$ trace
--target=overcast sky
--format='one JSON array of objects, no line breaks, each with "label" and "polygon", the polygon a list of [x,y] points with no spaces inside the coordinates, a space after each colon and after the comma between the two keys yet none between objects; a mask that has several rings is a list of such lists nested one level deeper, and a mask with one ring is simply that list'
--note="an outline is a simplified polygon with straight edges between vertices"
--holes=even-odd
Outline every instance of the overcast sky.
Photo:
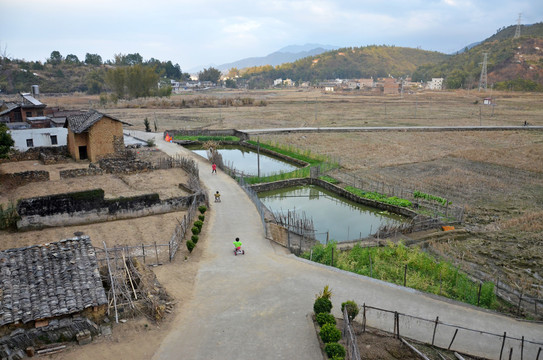
[{"label": "overcast sky", "polygon": [[114,54],[140,53],[145,60],[153,57],[164,61],[169,60],[180,65],[183,71],[199,66],[219,65],[248,57],[264,56],[285,46],[316,43],[341,47],[356,47],[377,44],[416,47],[448,53],[452,53],[471,43],[483,40],[495,33],[498,28],[515,24],[521,12],[523,25],[543,21],[543,0],[386,0],[175,0],[0,0],[0,52],[11,58],[45,61],[55,49],[65,56],[73,53],[83,61],[86,53],[100,54],[103,60],[113,59]]}]

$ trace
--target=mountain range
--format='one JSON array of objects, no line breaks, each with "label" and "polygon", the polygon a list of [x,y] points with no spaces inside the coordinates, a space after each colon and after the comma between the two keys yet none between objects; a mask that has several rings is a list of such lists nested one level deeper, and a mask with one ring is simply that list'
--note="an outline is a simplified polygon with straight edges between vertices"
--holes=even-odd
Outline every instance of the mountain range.
[{"label": "mountain range", "polygon": [[[219,65],[213,67],[223,72],[227,71],[233,68],[241,69],[249,67],[269,65],[274,66],[295,61],[304,57],[315,56],[331,50],[337,49],[339,46],[326,45],[311,43],[303,45],[290,45],[282,48],[277,51],[261,57],[252,57],[246,58],[232,62]],[[196,73],[200,71],[205,67],[199,66],[194,68],[189,69],[189,73]]]}]

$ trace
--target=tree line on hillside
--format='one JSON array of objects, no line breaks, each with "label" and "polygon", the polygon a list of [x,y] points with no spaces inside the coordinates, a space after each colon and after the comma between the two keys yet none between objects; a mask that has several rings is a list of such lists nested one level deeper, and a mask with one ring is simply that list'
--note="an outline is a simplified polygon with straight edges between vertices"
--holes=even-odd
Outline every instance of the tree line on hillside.
[{"label": "tree line on hillside", "polygon": [[[119,97],[126,97],[159,95],[159,89],[167,88],[170,84],[169,80],[185,80],[190,78],[189,73],[183,73],[178,63],[174,65],[171,61],[163,61],[153,58],[145,61],[139,53],[129,54],[115,54],[113,60],[103,61],[101,55],[87,53],[84,60],[80,60],[75,54],[69,54],[64,56],[58,51],[53,51],[50,56],[45,62],[11,59],[5,56],[0,56],[0,92],[5,93],[28,92],[33,84],[40,85],[41,91],[51,93],[84,92],[91,94],[97,94],[107,91],[113,91]],[[157,86],[161,81],[161,87]]]}]

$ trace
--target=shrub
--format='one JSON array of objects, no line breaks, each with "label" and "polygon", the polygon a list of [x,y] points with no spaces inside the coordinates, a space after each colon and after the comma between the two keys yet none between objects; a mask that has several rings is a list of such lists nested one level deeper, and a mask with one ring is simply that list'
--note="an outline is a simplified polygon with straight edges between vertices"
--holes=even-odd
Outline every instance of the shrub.
[{"label": "shrub", "polygon": [[155,141],[154,139],[150,139],[146,142],[147,147],[154,147],[155,145]]},{"label": "shrub", "polygon": [[331,324],[327,323],[322,326],[320,331],[319,334],[322,340],[325,344],[327,343],[331,343],[339,341],[341,338],[341,331],[333,324]]},{"label": "shrub", "polygon": [[341,306],[342,314],[344,310],[346,307],[349,320],[351,321],[358,315],[359,311],[359,310],[358,306],[355,301],[351,300],[349,301],[343,302]]},{"label": "shrub", "polygon": [[195,221],[193,225],[197,227],[201,230],[202,226],[203,226],[203,222],[199,220],[198,220],[196,221]]},{"label": "shrub", "polygon": [[193,234],[194,235],[198,235],[200,232],[200,228],[199,228],[195,226],[194,225],[191,229],[191,231]]},{"label": "shrub", "polygon": [[202,215],[203,214],[206,212],[207,208],[205,205],[202,205],[198,207],[198,209]]},{"label": "shrub", "polygon": [[186,243],[187,249],[190,251],[188,252],[192,252],[192,251],[196,245],[192,240],[188,240]]},{"label": "shrub", "polygon": [[332,304],[330,300],[329,299],[324,297],[321,297],[316,299],[313,309],[315,314],[326,313],[330,313],[332,308]]},{"label": "shrub", "polygon": [[316,298],[325,298],[330,299],[332,295],[332,292],[328,285],[326,285],[323,289],[323,291],[316,295]]},{"label": "shrub", "polygon": [[332,359],[344,359],[346,355],[346,351],[343,345],[340,344],[336,342],[332,342],[330,343],[326,343],[325,346],[324,350],[329,358]]},{"label": "shrub", "polygon": [[205,215],[198,215],[198,219],[203,222],[205,219]]},{"label": "shrub", "polygon": [[336,320],[334,316],[332,314],[324,312],[325,313],[318,313],[316,316],[316,320],[320,327],[321,326],[322,328],[323,325],[328,323],[336,325]]},{"label": "shrub", "polygon": [[191,238],[192,242],[194,242],[196,244],[198,242],[199,238],[199,236],[197,235],[192,235]]}]

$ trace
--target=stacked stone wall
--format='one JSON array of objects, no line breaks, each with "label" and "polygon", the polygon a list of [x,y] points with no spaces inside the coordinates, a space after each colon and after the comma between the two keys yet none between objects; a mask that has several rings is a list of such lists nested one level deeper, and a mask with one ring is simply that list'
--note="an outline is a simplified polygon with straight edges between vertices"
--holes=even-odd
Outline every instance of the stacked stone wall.
[{"label": "stacked stone wall", "polygon": [[235,129],[216,130],[208,129],[203,130],[166,130],[164,133],[164,138],[166,134],[173,136],[179,135],[182,136],[234,136],[238,137],[242,140],[249,140],[249,135],[245,133]]},{"label": "stacked stone wall", "polygon": [[19,186],[32,182],[48,181],[50,177],[49,172],[41,170],[33,170],[29,171],[14,173],[4,174],[0,176],[1,181],[7,183],[13,183]]},{"label": "stacked stone wall", "polygon": [[13,355],[18,352],[23,351],[29,347],[34,347],[50,343],[70,341],[76,339],[76,335],[83,331],[88,331],[94,336],[100,334],[100,327],[90,320],[83,317],[76,318],[68,317],[50,320],[47,326],[32,328],[25,328],[21,327],[14,330],[10,334],[0,338],[0,358],[5,359],[11,359]]},{"label": "stacked stone wall", "polygon": [[104,199],[104,192],[100,189],[47,196],[20,200],[16,209],[21,219],[17,222],[17,228],[21,230],[38,229],[47,227],[64,226],[132,218],[165,213],[187,209],[192,202],[202,203],[206,201],[205,193],[199,192],[192,195],[161,200],[156,193],[123,198],[109,199]]}]

